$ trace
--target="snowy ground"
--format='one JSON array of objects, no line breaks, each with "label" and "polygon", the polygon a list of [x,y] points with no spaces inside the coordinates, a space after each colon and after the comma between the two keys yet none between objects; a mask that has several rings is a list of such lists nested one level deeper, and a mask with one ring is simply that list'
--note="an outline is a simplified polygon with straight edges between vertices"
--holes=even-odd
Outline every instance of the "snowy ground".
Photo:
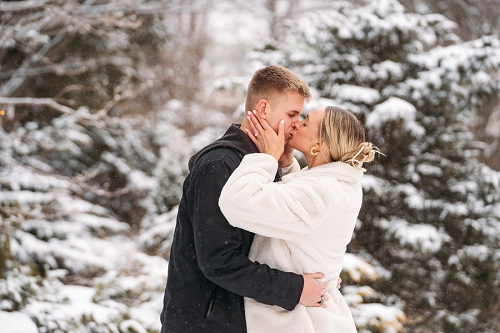
[{"label": "snowy ground", "polygon": [[[37,319],[43,328],[40,332],[55,332],[57,328],[64,332],[83,332],[92,327],[100,327],[105,332],[134,332],[159,331],[160,327],[159,317],[162,307],[163,293],[166,277],[168,262],[162,258],[154,256],[149,256],[136,249],[136,245],[133,241],[115,237],[115,240],[93,243],[93,251],[101,254],[101,262],[108,266],[106,273],[101,277],[94,279],[91,286],[73,285],[64,285],[50,279],[51,284],[42,287],[37,296],[20,312],[0,312],[1,333],[25,333],[38,332],[37,326],[31,318]],[[93,324],[85,326],[85,318]]]}]

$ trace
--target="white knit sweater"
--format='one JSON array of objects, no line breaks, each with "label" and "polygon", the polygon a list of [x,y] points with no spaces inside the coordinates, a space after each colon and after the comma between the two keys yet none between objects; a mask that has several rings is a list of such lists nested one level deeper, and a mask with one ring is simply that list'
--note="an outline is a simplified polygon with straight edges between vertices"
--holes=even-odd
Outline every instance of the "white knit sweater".
[{"label": "white knit sweater", "polygon": [[356,328],[349,308],[336,286],[338,277],[342,268],[346,246],[350,242],[362,201],[362,191],[360,182],[363,172],[345,163],[338,162],[330,163],[307,170],[300,170],[297,161],[291,171],[298,170],[284,176],[280,183],[272,183],[278,167],[277,161],[271,156],[266,154],[251,154],[245,156],[240,165],[231,176],[222,191],[219,201],[220,208],[231,225],[256,233],[249,255],[250,259],[284,271],[291,271],[298,274],[324,272],[327,283],[327,293],[329,298],[325,308],[307,308],[299,303],[293,311],[288,311],[279,307],[261,304],[251,299],[245,298],[245,310],[248,332],[295,332],[356,333]]}]

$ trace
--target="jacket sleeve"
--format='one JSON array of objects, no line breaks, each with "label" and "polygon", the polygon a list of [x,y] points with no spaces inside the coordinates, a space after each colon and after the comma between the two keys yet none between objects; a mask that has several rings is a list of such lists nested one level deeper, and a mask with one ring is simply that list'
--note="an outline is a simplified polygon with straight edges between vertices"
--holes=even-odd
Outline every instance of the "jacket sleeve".
[{"label": "jacket sleeve", "polygon": [[303,277],[294,273],[280,271],[250,260],[246,253],[242,253],[242,230],[234,227],[229,224],[218,206],[218,199],[223,186],[234,168],[222,161],[217,161],[206,164],[198,169],[194,177],[191,188],[194,206],[192,220],[195,248],[199,267],[207,279],[223,288],[242,296],[254,299],[259,302],[270,305],[276,305],[288,310],[293,310],[299,302],[303,287]]},{"label": "jacket sleeve", "polygon": [[286,183],[272,183],[273,175],[278,167],[277,162],[272,156],[265,154],[250,154],[245,156],[240,165],[233,173],[223,188],[219,201],[221,210],[231,225],[268,237],[291,240],[309,233],[320,225],[328,216],[334,205],[334,199],[331,189],[323,183],[321,179],[313,176],[307,176],[292,180]]}]

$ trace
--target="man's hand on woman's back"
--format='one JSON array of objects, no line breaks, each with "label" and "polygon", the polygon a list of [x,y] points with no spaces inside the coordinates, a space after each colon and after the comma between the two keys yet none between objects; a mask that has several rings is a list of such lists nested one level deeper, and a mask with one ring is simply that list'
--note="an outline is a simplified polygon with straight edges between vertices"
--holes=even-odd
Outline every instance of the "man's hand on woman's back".
[{"label": "man's hand on woman's back", "polygon": [[326,282],[318,281],[318,279],[324,279],[324,273],[314,273],[312,274],[303,274],[304,281],[304,285],[303,289],[299,303],[305,306],[310,307],[326,307],[326,304],[322,303],[322,297],[323,295],[325,302],[329,296],[325,295],[326,291]]}]

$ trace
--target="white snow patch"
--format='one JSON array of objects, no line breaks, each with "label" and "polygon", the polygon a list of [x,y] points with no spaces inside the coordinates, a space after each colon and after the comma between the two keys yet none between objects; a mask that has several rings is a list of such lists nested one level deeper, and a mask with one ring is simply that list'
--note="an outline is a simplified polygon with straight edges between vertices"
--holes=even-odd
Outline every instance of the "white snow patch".
[{"label": "white snow patch", "polygon": [[380,100],[380,94],[377,90],[370,88],[363,87],[352,85],[336,85],[332,87],[331,94],[337,98],[344,101],[349,101],[354,103],[358,103],[373,104]]},{"label": "white snow patch", "polygon": [[394,193],[398,193],[403,192],[406,196],[405,201],[407,205],[411,208],[417,209],[420,210],[424,209],[425,205],[425,199],[422,195],[413,185],[409,184],[404,184],[406,185],[400,185],[394,188]]},{"label": "white snow patch", "polygon": [[386,230],[388,234],[393,236],[399,240],[400,244],[404,246],[406,245],[416,250],[426,253],[435,253],[440,250],[443,244],[447,241],[451,240],[451,237],[443,230],[439,230],[435,227],[429,224],[411,224],[404,220],[395,218],[389,221],[387,220],[381,220],[377,222],[377,225]]},{"label": "white snow patch", "polygon": [[107,230],[116,233],[124,232],[130,230],[130,226],[126,223],[117,221],[113,219],[98,216],[90,214],[80,213],[70,215],[71,221],[75,222],[79,222],[89,228],[94,230],[101,229]]},{"label": "white snow patch", "polygon": [[366,123],[366,127],[376,128],[380,128],[387,122],[400,119],[403,120],[403,127],[410,132],[414,137],[419,138],[425,134],[425,129],[420,124],[415,121],[417,110],[412,104],[402,99],[395,97],[390,97],[388,100],[375,106],[373,111],[367,116]]},{"label": "white snow patch", "polygon": [[[115,322],[119,314],[118,310],[97,304],[92,301],[95,291],[93,288],[73,285],[68,285],[60,288],[60,295],[68,300],[67,304],[40,302],[35,301],[29,304],[25,309],[26,313],[37,318],[43,322],[48,322],[67,323],[71,321],[75,322],[79,322],[83,315],[93,318],[96,323],[103,324]],[[64,327],[60,327],[62,328],[64,332]]]},{"label": "white snow patch", "polygon": [[403,77],[403,74],[402,65],[392,61],[387,60],[373,66],[378,76],[379,77],[386,80],[390,77],[393,77],[399,80]]},{"label": "white snow patch", "polygon": [[375,176],[369,175],[364,175],[361,180],[362,187],[364,191],[368,191],[372,190],[378,197],[382,197],[384,194],[384,189],[386,182],[386,181],[382,179]]},{"label": "white snow patch", "polygon": [[362,258],[352,254],[346,253],[344,257],[343,271],[347,273],[354,282],[359,283],[364,280],[374,281],[378,279],[378,274],[375,267]]},{"label": "white snow patch", "polygon": [[395,307],[386,306],[379,303],[369,303],[367,304],[360,304],[355,307],[351,308],[351,312],[356,319],[356,325],[359,327],[367,327],[378,328],[379,332],[390,333],[403,332],[403,325],[406,321],[406,316],[401,310]]},{"label": "white snow patch", "polygon": [[43,193],[28,191],[20,191],[16,192],[0,192],[0,202],[3,203],[16,204],[23,205],[35,203],[44,204],[54,200],[54,193]]},{"label": "white snow patch", "polygon": [[93,141],[90,136],[77,130],[71,129],[66,132],[66,137],[70,140],[80,145],[85,146],[90,146],[93,142]]},{"label": "white snow patch", "polygon": [[0,315],[1,331],[3,333],[39,333],[38,329],[36,325],[30,317],[23,313],[19,312],[10,312],[0,311]]},{"label": "white snow patch", "polygon": [[419,171],[422,175],[433,176],[442,176],[442,172],[441,168],[427,164],[421,164],[417,166],[417,171]]}]

